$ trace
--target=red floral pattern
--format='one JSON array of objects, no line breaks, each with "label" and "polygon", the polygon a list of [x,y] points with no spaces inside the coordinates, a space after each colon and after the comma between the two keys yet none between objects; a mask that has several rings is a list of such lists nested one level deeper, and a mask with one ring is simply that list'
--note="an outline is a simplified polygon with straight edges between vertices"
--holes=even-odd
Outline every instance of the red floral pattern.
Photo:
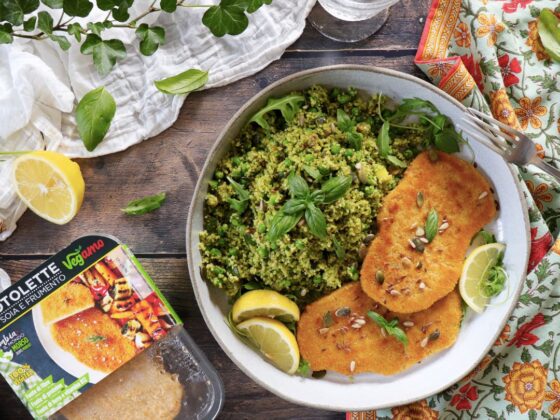
[{"label": "red floral pattern", "polygon": [[471,385],[467,383],[459,389],[458,393],[454,395],[451,401],[451,405],[455,407],[459,410],[469,410],[472,408],[471,401],[474,401],[478,399],[478,391],[476,387]]},{"label": "red floral pattern", "polygon": [[534,0],[513,0],[511,1],[506,3],[502,6],[502,10],[507,13],[512,13],[516,12],[519,6],[524,9],[525,8]]},{"label": "red floral pattern", "polygon": [[518,59],[514,57],[510,62],[510,58],[508,54],[504,54],[498,58],[498,62],[500,67],[505,87],[508,87],[519,83],[519,78],[514,74],[522,71],[520,63]]},{"label": "red floral pattern", "polygon": [[528,272],[531,272],[543,258],[547,253],[552,245],[553,241],[552,235],[548,232],[540,238],[536,238],[537,232],[537,228],[531,228],[531,248],[528,266]]},{"label": "red floral pattern", "polygon": [[480,64],[474,60],[474,55],[462,55],[461,59],[467,70],[471,75],[475,81],[479,89],[482,91],[484,90],[483,77],[482,70],[481,72]]},{"label": "red floral pattern", "polygon": [[538,342],[539,339],[540,338],[530,332],[546,324],[546,322],[543,313],[539,313],[534,316],[532,320],[522,325],[516,332],[512,340],[508,344],[508,348],[514,345],[518,348],[522,346],[532,345]]}]

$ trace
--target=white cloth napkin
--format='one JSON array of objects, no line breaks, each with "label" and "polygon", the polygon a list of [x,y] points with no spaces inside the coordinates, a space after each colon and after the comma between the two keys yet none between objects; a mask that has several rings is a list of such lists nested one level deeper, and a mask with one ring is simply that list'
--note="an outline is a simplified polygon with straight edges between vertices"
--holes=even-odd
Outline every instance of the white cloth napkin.
[{"label": "white cloth napkin", "polygon": [[[166,42],[153,56],[145,57],[138,52],[138,44],[134,31],[115,28],[103,32],[103,38],[115,37],[125,42],[128,54],[126,59],[118,63],[111,73],[104,78],[100,77],[93,66],[91,56],[82,55],[75,41],[69,51],[64,52],[50,41],[17,41],[13,44],[0,46],[0,151],[33,150],[43,148],[59,151],[71,157],[92,157],[118,152],[162,132],[173,124],[186,97],[166,95],[154,88],[153,81],[177,74],[190,68],[197,68],[211,72],[206,88],[221,86],[256,73],[281,56],[287,47],[299,38],[305,26],[305,20],[316,0],[275,0],[249,16],[250,24],[246,31],[238,36],[214,37],[201,22],[204,9],[181,9],[172,14],[149,15],[148,24],[156,23],[166,29]],[[105,140],[91,153],[86,150],[78,136],[72,112],[76,103],[86,92],[104,85],[117,101],[117,112]],[[10,181],[11,159],[0,161],[0,242],[10,236],[25,207],[16,196]],[[143,0],[135,2],[132,12],[144,10],[148,1]]]}]

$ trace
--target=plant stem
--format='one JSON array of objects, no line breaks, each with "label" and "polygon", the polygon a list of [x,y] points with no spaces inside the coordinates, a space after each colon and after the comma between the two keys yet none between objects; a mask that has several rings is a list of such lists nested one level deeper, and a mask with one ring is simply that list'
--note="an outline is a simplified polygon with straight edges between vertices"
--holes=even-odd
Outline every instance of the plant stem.
[{"label": "plant stem", "polygon": [[27,154],[33,152],[31,151],[14,151],[12,152],[0,152],[0,156],[17,156]]},{"label": "plant stem", "polygon": [[182,4],[182,2],[179,2],[178,4],[177,2],[177,6],[188,8],[209,8],[215,6],[213,5],[196,5]]}]

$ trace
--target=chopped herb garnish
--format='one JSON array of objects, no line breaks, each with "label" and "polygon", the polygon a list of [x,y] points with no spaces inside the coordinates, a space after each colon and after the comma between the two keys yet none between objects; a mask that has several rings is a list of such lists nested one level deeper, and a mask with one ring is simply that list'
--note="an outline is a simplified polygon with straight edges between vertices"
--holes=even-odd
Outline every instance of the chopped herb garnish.
[{"label": "chopped herb garnish", "polygon": [[106,340],[106,337],[98,335],[92,335],[94,336],[89,336],[87,340],[93,343],[97,343]]},{"label": "chopped herb garnish", "polygon": [[405,332],[400,328],[398,326],[399,321],[396,318],[391,321],[387,321],[384,317],[377,313],[373,311],[368,311],[367,315],[380,327],[384,329],[387,333],[389,335],[394,337],[401,342],[404,346],[408,345],[408,338]]}]

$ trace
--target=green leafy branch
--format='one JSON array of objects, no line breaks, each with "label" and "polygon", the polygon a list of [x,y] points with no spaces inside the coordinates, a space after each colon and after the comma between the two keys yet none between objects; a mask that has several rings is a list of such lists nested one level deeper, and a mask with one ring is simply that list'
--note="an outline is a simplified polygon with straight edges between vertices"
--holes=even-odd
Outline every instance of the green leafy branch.
[{"label": "green leafy branch", "polygon": [[[124,28],[134,30],[139,41],[140,53],[147,56],[153,55],[165,41],[165,28],[158,26],[151,26],[139,21],[154,13],[174,13],[178,7],[187,8],[207,8],[201,21],[215,36],[238,35],[248,27],[249,22],[247,14],[253,13],[264,4],[270,4],[273,0],[222,0],[216,5],[194,5],[185,3],[185,0],[154,0],[145,11],[134,17],[130,16],[129,10],[135,0],[94,0],[97,8],[108,13],[103,20],[87,22],[85,26],[73,20],[77,18],[87,18],[93,10],[94,2],[87,0],[0,0],[0,44],[9,44],[17,37],[36,40],[50,39],[58,44],[62,50],[68,50],[71,46],[69,37],[73,37],[80,46],[80,52],[85,55],[92,55],[94,65],[101,76],[107,75],[119,60],[124,59],[127,54],[125,44],[119,39],[104,37],[103,31],[112,28]],[[41,1],[49,10],[36,13]]]},{"label": "green leafy branch", "polygon": [[321,239],[327,238],[326,219],[323,213],[318,207],[319,205],[332,203],[342,197],[350,189],[352,182],[352,176],[338,176],[330,179],[324,183],[320,189],[312,192],[307,183],[301,176],[291,173],[288,178],[288,183],[291,199],[287,201],[284,205],[274,216],[271,222],[270,228],[267,234],[267,239],[272,242],[276,241],[295,227],[303,216],[311,233]]}]

